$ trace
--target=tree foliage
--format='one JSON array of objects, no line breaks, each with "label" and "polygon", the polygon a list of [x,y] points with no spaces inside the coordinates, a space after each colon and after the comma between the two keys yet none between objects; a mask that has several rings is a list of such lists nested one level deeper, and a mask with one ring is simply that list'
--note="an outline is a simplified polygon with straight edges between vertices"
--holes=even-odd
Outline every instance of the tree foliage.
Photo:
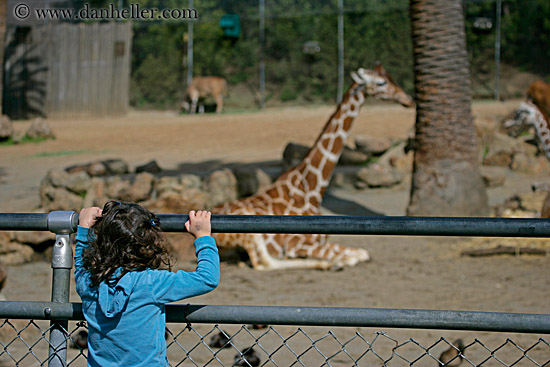
[{"label": "tree foliage", "polygon": [[[337,0],[278,0],[265,2],[265,58],[268,101],[335,101],[337,85]],[[258,93],[259,23],[258,0],[195,0],[194,5],[199,14],[199,20],[194,25],[194,58],[193,75],[217,75],[225,77],[231,86],[244,85],[254,92]],[[371,68],[375,62],[380,61],[409,94],[413,92],[413,57],[409,11],[409,0],[369,0],[353,1],[345,0],[344,64],[346,76],[351,70],[361,67]],[[136,106],[159,107],[176,107],[183,97],[186,81],[186,37],[188,25],[185,21],[134,22],[131,103]],[[502,29],[502,61],[544,75],[550,75],[550,2],[546,0],[503,0]],[[472,67],[491,74],[494,51],[494,29],[489,33],[480,34],[472,26],[474,19],[484,15],[495,21],[495,0],[467,0],[465,11],[467,40]],[[239,13],[242,32],[238,40],[225,39],[218,22],[225,13]],[[137,0],[141,7],[182,8],[187,6],[187,2],[172,0]],[[316,41],[321,50],[312,56],[303,52],[306,41]]]}]

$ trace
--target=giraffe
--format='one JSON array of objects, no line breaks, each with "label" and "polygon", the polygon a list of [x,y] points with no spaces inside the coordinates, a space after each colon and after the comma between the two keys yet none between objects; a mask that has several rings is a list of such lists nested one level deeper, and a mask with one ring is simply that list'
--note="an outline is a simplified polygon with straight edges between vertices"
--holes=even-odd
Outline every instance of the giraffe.
[{"label": "giraffe", "polygon": [[535,128],[535,132],[540,149],[545,155],[550,162],[550,123],[544,116],[542,112],[535,104],[528,100],[525,102],[521,102],[519,107],[515,110],[514,115],[511,119],[506,120],[503,125],[506,132],[511,135],[517,136],[532,126]]},{"label": "giraffe", "polygon": [[[504,129],[511,135],[517,136],[530,127],[534,126],[538,144],[540,148],[544,153],[547,159],[550,161],[550,122],[545,116],[540,108],[529,100],[526,102],[521,102],[513,117],[505,121],[503,125]],[[541,218],[550,218],[550,191],[544,199],[541,211]]]},{"label": "giraffe", "polygon": [[[276,181],[253,196],[223,204],[213,209],[212,214],[261,215],[319,215],[321,201],[330,181],[334,169],[340,157],[354,120],[367,96],[394,101],[408,107],[415,106],[412,98],[393,82],[390,76],[380,64],[373,70],[360,69],[351,73],[353,82],[333,114],[329,119],[315,143],[303,160],[297,165],[284,172]],[[241,234],[223,233],[214,235],[220,249],[242,247],[248,254],[253,268],[257,270],[266,270],[296,268],[328,269],[354,265],[369,260],[369,253],[363,249],[348,247],[328,242],[326,235],[282,234]]]}]

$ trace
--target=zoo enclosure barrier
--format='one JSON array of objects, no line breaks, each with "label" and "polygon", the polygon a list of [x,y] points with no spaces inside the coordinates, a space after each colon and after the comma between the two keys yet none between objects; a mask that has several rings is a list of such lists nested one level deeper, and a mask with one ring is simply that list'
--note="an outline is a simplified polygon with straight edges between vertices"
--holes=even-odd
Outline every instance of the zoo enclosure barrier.
[{"label": "zoo enclosure barrier", "polygon": [[[363,328],[396,328],[506,332],[532,334],[550,334],[550,314],[528,314],[458,311],[351,308],[185,305],[167,305],[167,323],[178,323],[166,330],[168,355],[173,366],[187,365],[296,366],[368,366],[427,365],[452,366],[461,361],[472,366],[550,366],[550,342],[548,338],[517,342],[511,339],[491,345],[478,339],[465,344],[442,337],[430,342],[410,338],[402,342],[385,332],[374,332],[370,340]],[[76,230],[79,214],[69,211],[58,211],[47,214],[22,214],[0,213],[0,230],[50,231],[56,234],[51,266],[53,270],[51,302],[0,302],[0,342],[0,365],[23,365],[76,366],[86,364],[85,344],[81,344],[81,332],[85,330],[81,304],[69,302],[70,276],[73,264],[70,234]],[[457,218],[296,216],[239,216],[213,215],[212,232],[244,233],[298,233],[434,236],[550,237],[550,219]],[[163,231],[183,232],[187,215],[159,215]],[[335,327],[336,331],[320,332],[318,328],[305,329],[316,326]],[[450,359],[444,360],[440,353],[443,347],[452,353]],[[290,331],[289,326],[300,326]]]}]

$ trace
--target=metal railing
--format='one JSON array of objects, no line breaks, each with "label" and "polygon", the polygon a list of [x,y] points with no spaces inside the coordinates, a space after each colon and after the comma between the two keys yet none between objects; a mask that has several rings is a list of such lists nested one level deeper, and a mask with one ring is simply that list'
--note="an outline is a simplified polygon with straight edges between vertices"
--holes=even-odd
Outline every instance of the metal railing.
[{"label": "metal railing", "polygon": [[[427,341],[423,338],[410,338],[402,342],[384,332],[370,332],[369,328],[394,328],[512,332],[530,334],[550,334],[550,314],[532,314],[455,311],[355,308],[232,306],[199,305],[167,305],[167,323],[178,323],[168,328],[166,333],[169,358],[180,361],[175,366],[185,365],[300,366],[320,365],[325,366],[426,365],[455,366],[459,361],[474,366],[550,366],[550,344],[548,339],[540,338],[527,340],[523,335],[519,343],[510,339],[490,345],[476,338],[471,341],[450,341],[445,338]],[[75,232],[78,221],[78,213],[61,211],[47,214],[20,214],[0,213],[0,230],[48,230],[57,234],[52,256],[52,302],[0,302],[0,318],[5,319],[0,325],[0,367],[6,361],[17,366],[32,365],[66,366],[86,363],[85,345],[78,339],[85,326],[81,303],[69,303],[70,274],[73,264],[69,233]],[[239,216],[213,215],[212,232],[251,233],[302,233],[435,236],[546,237],[550,237],[550,219],[455,218],[302,216]],[[162,229],[168,232],[183,232],[187,215],[159,215]],[[320,333],[317,327],[310,331],[304,329],[319,326],[342,328],[340,337],[336,332]],[[453,356],[445,361],[443,348]],[[270,325],[262,329],[257,325]]]}]

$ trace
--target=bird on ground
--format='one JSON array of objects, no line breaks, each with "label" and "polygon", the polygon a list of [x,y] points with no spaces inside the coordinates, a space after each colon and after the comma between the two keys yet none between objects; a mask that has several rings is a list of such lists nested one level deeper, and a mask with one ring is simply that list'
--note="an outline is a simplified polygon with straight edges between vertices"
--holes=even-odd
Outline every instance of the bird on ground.
[{"label": "bird on ground", "polygon": [[465,347],[462,339],[457,339],[449,348],[440,355],[438,365],[448,367],[458,367],[462,362],[464,349]]},{"label": "bird on ground", "polygon": [[251,345],[250,347],[244,349],[240,352],[235,355],[233,367],[255,367],[259,366],[261,361],[259,356],[257,352],[256,352]]}]

